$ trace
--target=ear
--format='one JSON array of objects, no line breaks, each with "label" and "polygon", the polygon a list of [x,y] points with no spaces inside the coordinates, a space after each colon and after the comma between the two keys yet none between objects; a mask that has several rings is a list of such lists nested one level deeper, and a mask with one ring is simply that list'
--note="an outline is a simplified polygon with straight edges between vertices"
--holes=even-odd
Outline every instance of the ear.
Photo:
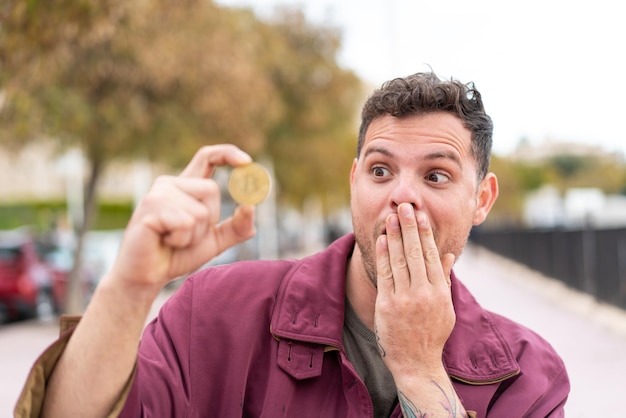
[{"label": "ear", "polygon": [[477,201],[477,206],[474,214],[473,225],[476,226],[481,224],[485,220],[497,198],[498,194],[498,185],[497,178],[494,173],[488,173],[479,185],[476,197]]},{"label": "ear", "polygon": [[354,183],[354,181],[355,173],[358,161],[358,160],[356,157],[353,161],[353,162],[350,173],[350,187],[351,191]]}]

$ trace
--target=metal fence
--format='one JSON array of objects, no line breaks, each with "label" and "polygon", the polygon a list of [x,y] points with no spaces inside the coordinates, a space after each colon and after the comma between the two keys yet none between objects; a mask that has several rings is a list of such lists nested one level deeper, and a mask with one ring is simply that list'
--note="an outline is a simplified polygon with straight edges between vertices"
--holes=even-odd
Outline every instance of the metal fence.
[{"label": "metal fence", "polygon": [[590,229],[572,230],[484,230],[479,228],[472,231],[470,237],[471,241],[501,255],[519,262],[550,277],[560,280],[570,287],[587,293],[604,302],[626,309],[626,228],[595,230]]}]

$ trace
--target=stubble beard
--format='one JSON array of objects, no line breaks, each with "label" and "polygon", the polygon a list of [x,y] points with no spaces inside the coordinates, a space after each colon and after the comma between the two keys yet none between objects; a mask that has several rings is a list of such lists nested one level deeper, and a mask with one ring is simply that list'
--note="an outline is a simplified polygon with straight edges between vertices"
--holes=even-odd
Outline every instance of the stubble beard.
[{"label": "stubble beard", "polygon": [[377,275],[376,252],[375,246],[378,238],[380,229],[379,225],[376,225],[371,235],[367,234],[361,227],[359,232],[355,228],[355,237],[356,243],[359,247],[364,268],[367,275],[374,288],[377,289]]},{"label": "stubble beard", "polygon": [[[355,236],[355,241],[360,251],[363,265],[365,271],[374,288],[377,288],[377,282],[376,247],[376,242],[381,233],[377,232],[382,230],[381,223],[377,223],[371,235],[361,226],[353,225]],[[455,262],[460,257],[461,253],[467,242],[469,235],[469,230],[466,234],[460,235],[464,237],[461,241],[452,239],[452,242],[447,242],[443,247],[440,245],[437,232],[433,230],[433,235],[440,255],[450,253],[455,254]]]}]

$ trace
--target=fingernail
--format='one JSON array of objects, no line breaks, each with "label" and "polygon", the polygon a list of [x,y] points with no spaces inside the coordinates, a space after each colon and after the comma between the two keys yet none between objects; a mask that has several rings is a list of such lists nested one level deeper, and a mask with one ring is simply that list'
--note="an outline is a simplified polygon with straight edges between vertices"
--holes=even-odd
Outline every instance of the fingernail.
[{"label": "fingernail", "polygon": [[404,217],[407,218],[415,215],[414,214],[414,213],[412,205],[408,204],[401,204],[399,207],[400,214]]},{"label": "fingernail", "polygon": [[236,157],[241,163],[251,162],[252,160],[252,158],[248,154],[241,150],[238,150]]}]

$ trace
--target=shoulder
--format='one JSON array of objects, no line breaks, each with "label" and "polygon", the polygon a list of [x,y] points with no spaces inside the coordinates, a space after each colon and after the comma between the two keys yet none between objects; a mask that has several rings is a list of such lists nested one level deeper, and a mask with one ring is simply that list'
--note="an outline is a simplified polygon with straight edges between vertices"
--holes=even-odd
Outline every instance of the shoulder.
[{"label": "shoulder", "polygon": [[245,305],[249,310],[255,305],[272,303],[284,277],[299,261],[293,260],[269,261],[241,261],[229,264],[207,267],[196,272],[183,279],[179,286],[164,304],[161,310],[161,316],[184,318],[190,316],[195,317],[208,315],[235,309],[242,309]]},{"label": "shoulder", "polygon": [[243,290],[256,291],[260,288],[265,288],[269,285],[278,285],[286,274],[296,265],[301,262],[298,260],[277,260],[273,261],[257,260],[251,261],[243,261],[205,268],[189,276],[186,281],[194,287],[194,291],[207,290],[216,287],[241,287],[245,283]]},{"label": "shoulder", "polygon": [[[543,365],[554,370],[548,374],[558,373],[565,368],[563,361],[560,356],[551,344],[542,336],[533,330],[520,323],[499,314],[489,311],[485,311],[485,315],[489,317],[495,328],[509,345],[514,356],[519,363],[522,370],[538,367],[538,363],[543,363]],[[541,358],[541,362],[536,360]]]},{"label": "shoulder", "polygon": [[564,368],[562,359],[550,343],[543,337],[533,330],[518,322],[502,315],[483,308],[475,299],[470,292],[458,279],[454,278],[453,283],[453,294],[454,304],[457,311],[457,317],[458,333],[463,337],[482,335],[486,335],[487,339],[473,338],[474,341],[482,342],[486,345],[491,345],[495,349],[502,349],[513,360],[518,362],[523,372],[525,368],[535,369],[536,365],[536,358],[540,357],[544,366],[560,370]]},{"label": "shoulder", "polygon": [[287,281],[290,288],[294,285],[299,289],[307,287],[320,292],[320,280],[326,284],[329,276],[339,279],[343,283],[347,260],[351,254],[354,244],[354,238],[351,233],[336,241],[328,247],[318,252],[299,259],[261,260],[240,261],[234,263],[205,268],[190,276],[185,282],[185,286],[190,287],[194,293],[210,291],[217,289],[224,290],[233,289],[253,296],[259,292],[275,292]]},{"label": "shoulder", "polygon": [[536,332],[521,324],[501,315],[487,311],[486,315],[490,317],[497,331],[501,333],[510,348],[512,355],[519,365],[520,372],[505,385],[507,395],[502,398],[517,400],[527,398],[529,405],[529,415],[536,416],[559,416],[570,392],[570,382],[566,366],[562,358],[551,344],[543,337]]},{"label": "shoulder", "polygon": [[[494,383],[490,411],[496,416],[550,416],[554,412],[560,413],[569,393],[570,385],[568,374],[563,360],[551,344],[536,332],[516,321],[485,309],[477,303],[471,293],[456,279],[453,283],[453,297],[457,314],[457,324],[449,341],[450,345],[446,358],[450,363],[452,373],[470,382],[482,382],[482,385]],[[473,398],[468,393],[474,393],[476,389],[465,387],[466,396]],[[482,399],[486,395],[482,392],[475,397]],[[517,411],[509,415],[513,410]]]}]

